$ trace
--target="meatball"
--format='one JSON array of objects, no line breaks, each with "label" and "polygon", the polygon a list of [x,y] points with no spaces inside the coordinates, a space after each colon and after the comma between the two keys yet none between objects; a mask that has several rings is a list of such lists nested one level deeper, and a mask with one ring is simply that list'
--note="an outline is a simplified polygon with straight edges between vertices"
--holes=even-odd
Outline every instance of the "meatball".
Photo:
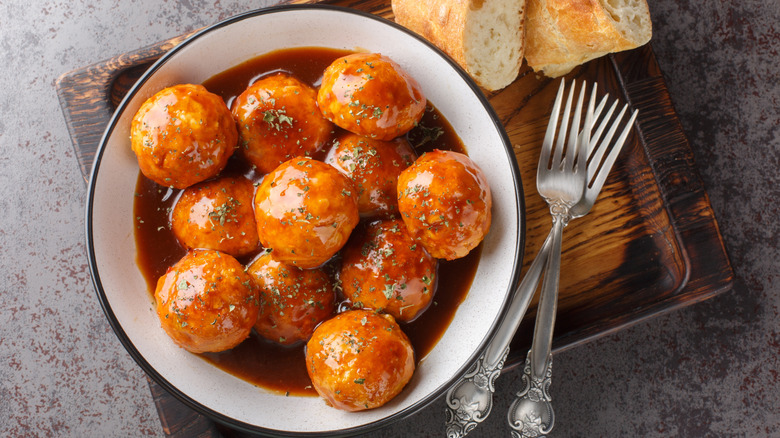
[{"label": "meatball", "polygon": [[357,411],[375,408],[383,405],[400,393],[415,371],[414,352],[410,341],[390,315],[380,314],[365,310],[352,310],[340,314],[320,325],[315,331],[306,348],[306,366],[314,388],[329,404],[336,408],[349,411]]},{"label": "meatball", "polygon": [[223,177],[216,180],[206,181],[187,188],[176,202],[171,217],[172,231],[182,245],[189,249],[204,248],[217,250],[237,257],[248,254],[256,250],[259,244],[252,206],[254,187],[251,181],[243,177]]},{"label": "meatball", "polygon": [[324,160],[352,179],[358,194],[358,206],[361,217],[368,217],[382,215],[387,216],[397,212],[397,178],[401,171],[413,163],[416,155],[406,139],[400,137],[390,141],[375,140],[350,133],[341,136]]},{"label": "meatball", "polygon": [[180,346],[193,353],[216,352],[227,350],[236,346],[248,336],[257,319],[259,308],[258,292],[253,280],[238,261],[230,255],[211,250],[194,250],[189,252],[163,275],[158,281],[155,293],[157,314],[166,333]]},{"label": "meatball", "polygon": [[329,139],[334,126],[322,116],[317,106],[316,99],[317,93],[312,87],[285,73],[280,73],[258,80],[237,97],[232,106],[232,111],[236,118],[239,129],[239,148],[245,157],[263,173],[269,173],[283,162],[300,155],[310,155],[320,150]]},{"label": "meatball", "polygon": [[277,260],[303,268],[312,268],[322,265],[342,248],[359,220],[356,191],[351,181],[328,164],[305,157],[297,157],[284,163],[264,177],[256,192],[254,204],[259,238],[262,245],[273,250],[271,255]]},{"label": "meatball", "polygon": [[355,232],[343,252],[342,266],[339,275],[344,295],[355,307],[362,307],[387,312],[402,322],[409,322],[421,314],[429,305],[434,294],[437,262],[421,245],[413,241],[409,235],[403,222],[399,219],[373,222]]},{"label": "meatball", "polygon": [[232,115],[221,97],[208,91],[201,85],[183,84],[164,89],[145,101],[133,118],[131,126],[131,146],[138,159],[140,170],[149,179],[161,185],[181,189],[215,176],[223,169],[236,147],[238,135]]},{"label": "meatball", "polygon": [[308,340],[318,324],[332,315],[335,307],[335,295],[330,278],[322,269],[303,270],[274,260],[269,253],[264,253],[248,266],[248,273],[253,276],[260,291],[260,310],[255,328],[262,337],[283,345],[289,345]]},{"label": "meatball", "polygon": [[482,241],[490,228],[492,203],[491,192],[486,177],[473,161],[465,155],[457,152],[435,150],[425,154],[416,160],[414,164],[402,172],[398,181],[398,199],[401,216],[413,239],[419,241],[434,257],[452,260],[465,256]]},{"label": "meatball", "polygon": [[356,134],[382,140],[390,140],[406,133],[418,123],[422,117],[426,106],[426,99],[418,82],[392,60],[379,54],[369,53],[358,53],[345,56],[336,60],[325,70],[317,97],[319,107],[325,117],[340,127]]}]

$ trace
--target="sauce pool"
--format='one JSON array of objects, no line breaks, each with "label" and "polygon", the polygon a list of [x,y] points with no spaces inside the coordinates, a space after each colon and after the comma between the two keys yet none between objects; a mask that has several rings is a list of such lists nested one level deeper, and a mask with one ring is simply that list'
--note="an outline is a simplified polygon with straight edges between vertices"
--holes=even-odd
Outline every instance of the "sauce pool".
[{"label": "sauce pool", "polygon": [[[316,396],[307,373],[304,360],[304,344],[282,346],[262,338],[253,331],[249,338],[233,349],[224,352],[199,354],[202,358],[227,372],[258,386],[281,394]],[[153,298],[158,279],[187,252],[171,232],[170,213],[182,191],[157,185],[139,172],[136,188],[134,207],[135,240],[138,250],[137,263],[147,283],[148,291]],[[223,97],[229,108],[234,99],[250,85],[261,77],[278,72],[286,72],[317,88],[320,83],[323,71],[333,60],[353,52],[324,48],[307,47],[281,50],[254,58],[213,77],[202,83],[208,90]],[[439,260],[434,298],[430,306],[414,321],[399,324],[412,343],[418,361],[428,354],[450,324],[458,307],[465,297],[474,278],[481,251],[481,245],[464,258],[452,261]],[[465,148],[453,129],[435,108],[429,104],[419,125],[406,135],[418,155],[434,149],[449,150],[465,153]],[[259,183],[263,176],[243,160],[238,153],[233,155],[220,175],[243,175],[255,183]],[[337,256],[326,264],[326,270],[332,273],[337,271],[340,260]],[[237,259],[247,266],[259,253],[255,253]],[[316,158],[322,158],[329,148],[329,143]],[[337,137],[340,132],[338,127],[332,138]]]}]

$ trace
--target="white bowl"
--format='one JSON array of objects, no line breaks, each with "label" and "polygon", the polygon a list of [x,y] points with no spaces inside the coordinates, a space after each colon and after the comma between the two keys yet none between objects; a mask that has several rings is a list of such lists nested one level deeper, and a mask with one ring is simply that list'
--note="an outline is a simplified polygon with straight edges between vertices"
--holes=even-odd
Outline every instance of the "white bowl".
[{"label": "white bowl", "polygon": [[[286,6],[253,11],[213,25],[178,45],[154,64],[125,97],[110,122],[101,141],[92,172],[86,212],[87,242],[92,278],[106,316],[124,346],[147,374],[173,395],[195,409],[233,427],[268,434],[320,435],[361,433],[410,415],[442,395],[470,366],[486,346],[506,308],[508,294],[519,278],[523,245],[524,217],[522,187],[510,140],[486,98],[462,70],[434,46],[392,22],[365,13],[331,6]],[[235,65],[271,50],[303,46],[317,46],[344,49],[361,49],[388,55],[417,79],[427,97],[449,121],[465,145],[471,158],[485,171],[493,193],[493,221],[471,289],[442,338],[419,364],[414,377],[402,393],[385,406],[359,414],[335,410],[316,397],[285,397],[257,387],[219,369],[200,358],[176,346],[161,329],[143,277],[136,263],[136,248],[133,229],[133,200],[139,165],[129,145],[130,124],[135,112],[148,97],[165,87],[180,83],[199,83]]]}]

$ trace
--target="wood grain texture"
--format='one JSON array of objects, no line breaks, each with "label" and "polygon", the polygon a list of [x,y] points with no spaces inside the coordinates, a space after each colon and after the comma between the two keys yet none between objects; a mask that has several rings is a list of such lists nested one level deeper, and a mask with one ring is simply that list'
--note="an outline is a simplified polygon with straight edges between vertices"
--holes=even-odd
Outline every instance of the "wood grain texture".
[{"label": "wood grain texture", "polygon": [[[695,167],[690,146],[680,125],[650,44],[638,49],[598,59],[574,70],[565,79],[597,81],[601,90],[639,110],[638,122],[590,215],[571,222],[564,233],[559,305],[553,347],[557,352],[673,309],[700,301],[731,288],[733,273],[707,196]],[[57,82],[57,91],[78,159],[86,181],[103,131],[120,99],[153,61],[191,34],[184,35],[63,75]],[[524,183],[526,207],[525,269],[538,251],[550,227],[548,208],[535,189],[536,163],[558,81],[542,78],[525,67],[512,85],[498,92],[487,94],[511,140]],[[239,433],[215,424],[169,395],[154,383],[149,383],[167,435],[174,436],[239,436]],[[512,345],[507,367],[515,366],[524,359],[533,329],[534,301]],[[343,1],[324,2],[356,8],[392,19],[389,0]],[[318,3],[311,1],[293,1],[289,3]]]}]

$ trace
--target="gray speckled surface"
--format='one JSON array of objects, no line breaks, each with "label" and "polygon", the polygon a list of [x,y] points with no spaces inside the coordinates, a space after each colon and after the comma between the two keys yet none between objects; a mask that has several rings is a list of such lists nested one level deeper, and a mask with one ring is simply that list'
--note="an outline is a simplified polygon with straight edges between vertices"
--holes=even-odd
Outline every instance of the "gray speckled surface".
[{"label": "gray speckled surface", "polygon": [[[651,320],[556,356],[552,393],[558,414],[555,436],[729,437],[780,436],[780,215],[774,200],[780,199],[780,1],[702,2],[687,0],[649,0],[655,27],[653,45],[718,219],[737,278],[734,289],[715,298]],[[81,1],[68,2],[7,0],[0,3],[0,186],[0,248],[3,254],[0,271],[0,428],[4,436],[160,436],[163,432],[144,377],[109,328],[90,284],[83,237],[85,189],[54,89],[54,81],[61,74],[263,5],[265,2],[211,1]],[[441,399],[412,418],[377,432],[373,436],[442,436],[443,404]],[[499,378],[498,402],[493,416],[470,436],[509,436],[503,415],[520,380],[516,369]]]}]

